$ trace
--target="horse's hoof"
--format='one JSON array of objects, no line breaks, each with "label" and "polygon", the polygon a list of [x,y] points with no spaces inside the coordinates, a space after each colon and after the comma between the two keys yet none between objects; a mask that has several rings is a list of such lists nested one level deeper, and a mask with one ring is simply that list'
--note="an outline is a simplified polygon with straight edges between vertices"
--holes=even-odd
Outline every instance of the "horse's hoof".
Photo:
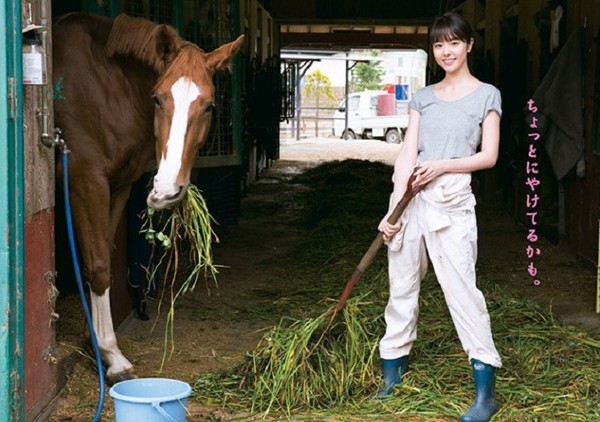
[{"label": "horse's hoof", "polygon": [[132,372],[134,371],[127,370],[126,371],[122,371],[118,373],[106,376],[109,385],[113,385],[117,383],[118,382],[132,379],[136,379],[138,377]]}]

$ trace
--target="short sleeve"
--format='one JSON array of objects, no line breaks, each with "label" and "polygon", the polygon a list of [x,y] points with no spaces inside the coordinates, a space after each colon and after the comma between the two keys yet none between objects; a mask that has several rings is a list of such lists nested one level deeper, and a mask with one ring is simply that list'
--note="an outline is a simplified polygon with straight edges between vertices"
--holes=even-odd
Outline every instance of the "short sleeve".
[{"label": "short sleeve", "polygon": [[502,114],[501,101],[501,96],[500,92],[497,88],[493,87],[493,88],[487,97],[485,105],[483,112],[482,121],[487,116],[490,111],[496,111],[501,118]]},{"label": "short sleeve", "polygon": [[422,112],[421,89],[413,94],[413,96],[408,105],[408,107],[420,113]]}]

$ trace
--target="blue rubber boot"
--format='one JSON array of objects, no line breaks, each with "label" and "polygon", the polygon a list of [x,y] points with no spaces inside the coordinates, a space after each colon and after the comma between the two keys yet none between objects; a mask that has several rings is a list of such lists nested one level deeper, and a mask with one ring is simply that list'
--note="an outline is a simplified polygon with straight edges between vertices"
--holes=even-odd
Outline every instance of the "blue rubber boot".
[{"label": "blue rubber boot", "polygon": [[408,356],[404,356],[396,359],[382,359],[383,376],[384,384],[382,388],[378,392],[375,399],[383,399],[391,396],[396,385],[400,383],[401,379],[408,369]]},{"label": "blue rubber boot", "polygon": [[473,368],[474,381],[475,387],[475,400],[473,404],[461,418],[461,422],[488,422],[497,410],[498,406],[495,395],[495,368],[476,359],[472,359],[471,363]]}]

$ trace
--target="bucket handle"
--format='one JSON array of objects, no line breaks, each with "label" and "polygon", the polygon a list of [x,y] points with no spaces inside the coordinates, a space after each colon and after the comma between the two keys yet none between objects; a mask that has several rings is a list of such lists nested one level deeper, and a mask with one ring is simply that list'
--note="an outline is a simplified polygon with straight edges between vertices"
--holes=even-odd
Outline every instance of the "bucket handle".
[{"label": "bucket handle", "polygon": [[161,403],[159,402],[152,402],[151,404],[153,408],[157,411],[170,422],[177,422],[176,420],[161,407]]}]

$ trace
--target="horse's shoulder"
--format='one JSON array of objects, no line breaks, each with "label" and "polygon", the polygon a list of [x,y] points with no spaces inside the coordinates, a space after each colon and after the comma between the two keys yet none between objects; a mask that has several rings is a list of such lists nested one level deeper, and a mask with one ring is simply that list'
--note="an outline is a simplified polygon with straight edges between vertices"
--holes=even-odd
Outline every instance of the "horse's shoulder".
[{"label": "horse's shoulder", "polygon": [[53,25],[53,44],[55,48],[65,50],[70,55],[76,52],[77,49],[84,49],[89,48],[92,43],[101,46],[106,42],[112,26],[112,19],[102,16],[85,12],[74,12],[62,16],[56,19]]}]

